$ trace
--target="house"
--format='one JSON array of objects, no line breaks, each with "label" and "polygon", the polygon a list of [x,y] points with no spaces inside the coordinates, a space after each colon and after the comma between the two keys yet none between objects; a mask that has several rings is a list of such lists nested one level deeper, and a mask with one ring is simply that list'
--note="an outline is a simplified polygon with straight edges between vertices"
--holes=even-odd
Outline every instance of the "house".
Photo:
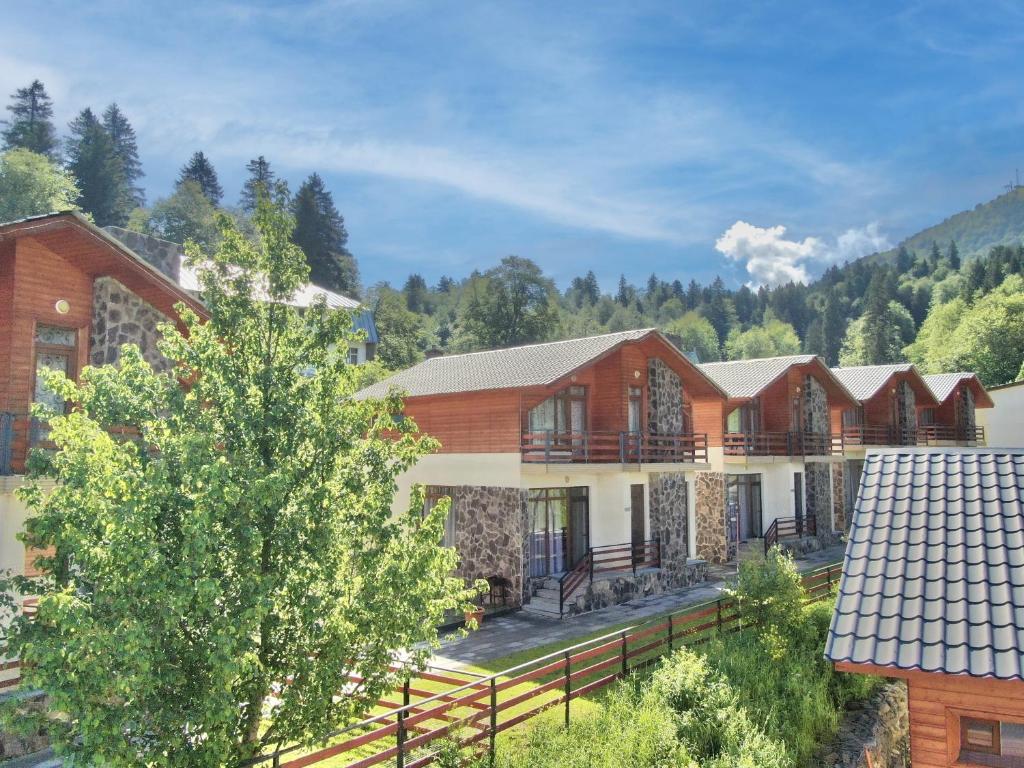
[{"label": "house", "polygon": [[[832,412],[859,407],[860,403],[834,375],[821,358],[812,354],[703,364],[698,367],[728,394],[719,417],[724,425],[723,441],[712,453],[712,472],[704,482],[724,484],[725,506],[707,510],[708,528],[725,531],[725,537],[703,551],[702,556],[717,562],[733,559],[745,544],[761,548],[789,538],[789,546],[798,551],[831,543],[843,529],[841,494],[832,492],[843,487],[843,449],[841,433],[832,430]],[[719,524],[718,512],[728,517]]]},{"label": "house", "polygon": [[993,402],[976,374],[969,372],[959,372],[927,375],[923,377],[939,403],[934,409],[927,408],[922,412],[918,432],[918,444],[939,445],[976,445],[985,443],[984,430],[977,425],[976,408],[993,408]]},{"label": "house", "polygon": [[986,445],[997,447],[1015,447],[1024,448],[1024,380],[998,386],[988,387],[987,392],[993,404],[992,408],[977,414],[977,425],[984,436]]},{"label": "house", "polygon": [[1024,765],[1024,460],[1024,453],[961,449],[900,449],[891,453],[870,453],[867,457],[825,654],[837,670],[907,680],[911,758],[914,768]]},{"label": "house", "polygon": [[499,577],[510,584],[513,603],[529,602],[534,610],[560,615],[627,599],[634,594],[684,585],[703,578],[705,563],[696,561],[702,534],[696,511],[703,503],[723,506],[721,537],[724,541],[724,483],[714,501],[703,500],[699,475],[710,468],[708,453],[721,444],[725,393],[657,330],[646,329],[483,352],[432,358],[362,391],[360,397],[380,396],[393,388],[406,392],[404,414],[441,442],[440,452],[426,457],[400,478],[396,505],[406,504],[412,483],[426,485],[428,502],[447,495],[453,500],[445,542],[456,547],[461,557],[460,574],[468,578]]}]

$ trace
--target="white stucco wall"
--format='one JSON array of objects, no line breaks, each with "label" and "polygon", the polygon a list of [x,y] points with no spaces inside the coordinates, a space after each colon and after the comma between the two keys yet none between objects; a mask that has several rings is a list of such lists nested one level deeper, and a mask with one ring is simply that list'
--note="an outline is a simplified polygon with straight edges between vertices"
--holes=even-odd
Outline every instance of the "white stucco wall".
[{"label": "white stucco wall", "polygon": [[995,408],[977,408],[976,413],[977,424],[985,428],[986,446],[990,448],[1024,448],[1024,382],[1006,387],[987,391],[995,404]]}]

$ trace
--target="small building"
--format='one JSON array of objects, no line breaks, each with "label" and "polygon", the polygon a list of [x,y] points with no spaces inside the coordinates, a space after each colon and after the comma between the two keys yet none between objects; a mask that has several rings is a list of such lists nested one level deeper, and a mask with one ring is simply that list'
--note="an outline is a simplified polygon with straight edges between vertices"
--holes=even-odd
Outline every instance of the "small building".
[{"label": "small building", "polygon": [[984,429],[978,426],[976,408],[993,408],[993,402],[977,375],[971,371],[927,375],[923,377],[939,403],[934,409],[928,407],[922,411],[918,443],[930,445],[985,445],[986,441]]},{"label": "small building", "polygon": [[903,449],[898,452],[867,455],[825,654],[839,671],[905,679],[908,685],[911,759],[914,768],[968,766],[1018,767],[1024,765],[1024,453],[963,449]]},{"label": "small building", "polygon": [[994,407],[978,414],[978,427],[984,430],[987,445],[998,447],[1024,448],[1024,380],[986,388]]}]

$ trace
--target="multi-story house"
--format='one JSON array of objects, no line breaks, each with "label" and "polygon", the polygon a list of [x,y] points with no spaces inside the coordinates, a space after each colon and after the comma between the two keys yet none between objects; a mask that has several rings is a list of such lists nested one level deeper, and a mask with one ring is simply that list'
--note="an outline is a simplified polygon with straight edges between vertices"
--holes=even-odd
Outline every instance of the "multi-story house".
[{"label": "multi-story house", "polygon": [[969,372],[956,372],[923,376],[939,404],[933,409],[926,408],[922,413],[918,429],[918,444],[946,446],[952,445],[969,446],[985,445],[985,430],[977,425],[976,408],[992,408],[994,403],[976,374]]}]

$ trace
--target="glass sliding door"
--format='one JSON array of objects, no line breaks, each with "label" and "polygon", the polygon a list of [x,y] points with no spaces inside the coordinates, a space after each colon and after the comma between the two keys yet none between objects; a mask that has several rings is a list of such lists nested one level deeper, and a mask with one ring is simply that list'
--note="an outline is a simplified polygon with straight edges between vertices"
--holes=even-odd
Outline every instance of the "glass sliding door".
[{"label": "glass sliding door", "polygon": [[544,488],[528,490],[528,501],[532,530],[530,534],[530,576],[541,577],[559,574],[572,567],[585,552],[589,544],[589,516],[587,488]]},{"label": "glass sliding door", "polygon": [[737,540],[743,541],[762,537],[762,509],[761,474],[745,474],[743,475],[729,475],[727,483],[727,503],[730,515],[734,519],[737,533]]}]

